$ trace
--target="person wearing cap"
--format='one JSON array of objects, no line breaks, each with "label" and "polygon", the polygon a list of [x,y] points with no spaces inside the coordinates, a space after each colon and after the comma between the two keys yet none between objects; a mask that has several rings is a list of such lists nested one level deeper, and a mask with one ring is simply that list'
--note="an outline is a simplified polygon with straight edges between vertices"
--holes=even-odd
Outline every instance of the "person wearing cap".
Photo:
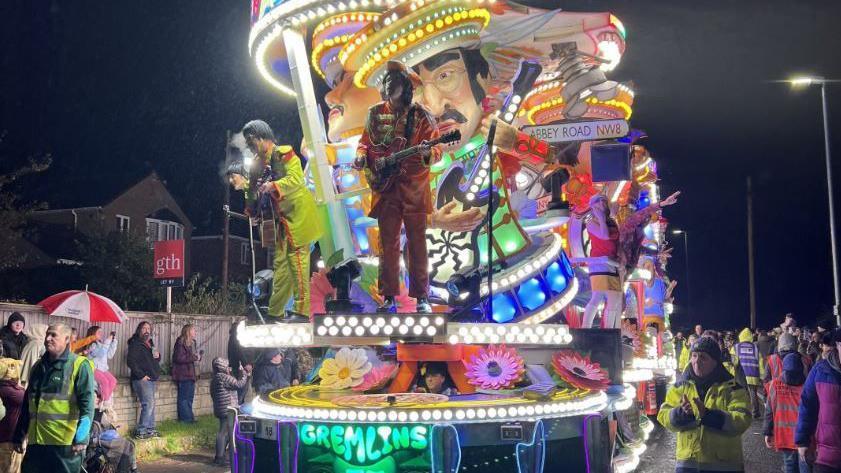
[{"label": "person wearing cap", "polygon": [[[268,312],[270,316],[279,317],[286,316],[287,321],[299,322],[310,315],[310,245],[323,235],[314,198],[306,185],[301,160],[290,145],[277,145],[272,128],[264,121],[252,120],[243,127],[242,134],[249,149],[257,158],[246,176],[248,185],[244,188],[248,212],[255,212],[257,204],[270,204],[267,212],[273,215],[275,224],[274,258],[273,267],[274,271],[272,292]],[[294,298],[293,311],[297,314],[285,314],[285,308],[290,298]],[[231,172],[231,182],[245,184]]]},{"label": "person wearing cap", "polygon": [[804,458],[800,460],[794,440],[794,430],[797,424],[797,416],[800,404],[802,388],[806,378],[801,357],[796,353],[790,353],[783,359],[783,368],[781,376],[774,379],[769,383],[765,409],[764,432],[766,446],[782,454],[784,473],[809,473],[809,468]]},{"label": "person wearing cap", "polygon": [[8,358],[20,359],[22,351],[30,339],[24,334],[25,322],[25,318],[18,312],[13,312],[9,317],[6,325],[0,331],[0,341],[2,341],[2,355]]},{"label": "person wearing cap", "polygon": [[447,364],[443,362],[425,362],[420,369],[420,377],[417,383],[411,391],[421,393],[440,394],[450,396],[459,394],[454,384],[448,374]]},{"label": "person wearing cap", "polygon": [[813,473],[841,473],[841,355],[841,330],[836,330],[831,337],[836,347],[828,352],[827,358],[818,362],[809,374],[803,387],[801,395],[801,401],[795,434],[795,441],[800,457],[811,463],[814,462]]},{"label": "person wearing cap", "polygon": [[657,420],[667,429],[677,434],[676,469],[677,473],[700,472],[744,472],[741,436],[751,425],[748,394],[721,365],[721,353],[718,343],[709,337],[701,337],[692,345],[689,367],[684,371],[675,385],[668,390],[665,401],[658,412]]},{"label": "person wearing cap", "polygon": [[429,180],[429,166],[440,158],[440,150],[427,144],[439,136],[435,121],[425,108],[412,102],[414,88],[420,84],[418,76],[399,62],[389,60],[380,92],[384,100],[370,107],[363,133],[357,148],[355,165],[356,169],[365,169],[368,176],[376,176],[372,163],[378,156],[376,152],[378,147],[388,147],[398,138],[406,139],[405,148],[419,145],[419,152],[403,160],[399,165],[401,169],[392,186],[380,192],[374,191],[369,216],[378,220],[381,252],[378,286],[383,302],[378,310],[386,312],[396,312],[396,297],[399,293],[400,246],[401,228],[405,226],[408,256],[409,296],[417,299],[417,312],[432,312],[428,299],[429,279],[428,273],[429,267],[426,240],[428,219],[432,213],[432,196]]},{"label": "person wearing cap", "polygon": [[762,380],[765,376],[766,369],[764,359],[762,358],[756,345],[753,341],[753,334],[749,328],[744,328],[739,334],[739,342],[734,347],[733,361],[737,369],[741,370],[745,377],[746,387],[749,393],[752,407],[753,417],[758,419],[761,415],[761,404],[759,398],[760,393],[764,392],[763,387]]}]

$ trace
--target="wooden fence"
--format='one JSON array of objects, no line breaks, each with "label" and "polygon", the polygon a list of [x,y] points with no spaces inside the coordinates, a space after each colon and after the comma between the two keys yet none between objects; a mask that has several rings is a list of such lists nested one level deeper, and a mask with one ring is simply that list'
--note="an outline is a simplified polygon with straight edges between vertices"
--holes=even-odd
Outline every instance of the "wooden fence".
[{"label": "wooden fence", "polygon": [[[148,312],[126,312],[127,320],[124,324],[108,323],[99,324],[107,334],[114,330],[119,344],[114,358],[109,361],[110,372],[118,378],[130,376],[126,364],[127,342],[141,321],[149,321],[153,326],[152,337],[156,346],[161,353],[161,365],[168,370],[171,365],[171,354],[174,343],[184,324],[196,325],[198,348],[205,352],[198,368],[200,374],[212,372],[211,362],[216,357],[227,357],[227,346],[230,328],[241,320],[241,317],[184,314],[172,314]],[[47,323],[57,320],[77,329],[81,339],[91,324],[70,318],[49,316],[38,306],[19,304],[0,303],[0,319],[4,326],[10,314],[17,311],[24,316],[27,325],[37,323]],[[43,340],[38,340],[33,343],[43,343]]]}]

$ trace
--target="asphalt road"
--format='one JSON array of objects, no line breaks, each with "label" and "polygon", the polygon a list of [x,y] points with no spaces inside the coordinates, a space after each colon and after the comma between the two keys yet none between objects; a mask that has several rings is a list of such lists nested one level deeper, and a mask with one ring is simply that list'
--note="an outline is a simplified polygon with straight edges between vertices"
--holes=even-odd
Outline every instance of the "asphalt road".
[{"label": "asphalt road", "polygon": [[[640,473],[660,473],[673,472],[675,467],[675,435],[665,429],[655,422],[655,428],[652,432],[648,442],[648,448],[642,455],[640,464],[636,471]],[[746,473],[764,473],[782,471],[782,460],[781,455],[768,449],[765,445],[764,438],[761,433],[761,421],[754,421],[753,426],[742,436],[743,451]]]}]

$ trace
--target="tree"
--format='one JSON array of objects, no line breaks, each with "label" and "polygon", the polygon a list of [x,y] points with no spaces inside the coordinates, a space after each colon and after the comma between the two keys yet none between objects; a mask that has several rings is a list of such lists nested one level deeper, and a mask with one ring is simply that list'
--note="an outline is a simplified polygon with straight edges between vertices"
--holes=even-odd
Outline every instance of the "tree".
[{"label": "tree", "polygon": [[81,263],[79,270],[83,280],[91,290],[112,299],[125,310],[144,310],[155,311],[160,309],[162,300],[162,290],[153,277],[153,253],[144,237],[127,232],[101,232],[81,237],[77,240],[78,258]]},{"label": "tree", "polygon": [[[40,157],[29,157],[26,164],[10,171],[0,174],[0,272],[18,268],[26,257],[19,250],[18,243],[23,239],[25,223],[30,212],[40,209],[45,208],[45,205],[37,202],[26,202],[20,198],[17,186],[22,178],[27,175],[42,172],[50,166],[52,157],[48,154]],[[4,131],[0,133],[0,145],[2,145],[7,133]],[[4,155],[0,161],[5,162],[12,161]]]},{"label": "tree", "polygon": [[220,315],[229,315],[240,316],[246,313],[248,305],[246,287],[242,284],[230,282],[227,294],[215,285],[212,278],[202,278],[200,274],[196,274],[191,277],[183,291],[183,295],[176,300],[173,305],[173,312],[189,314]]}]

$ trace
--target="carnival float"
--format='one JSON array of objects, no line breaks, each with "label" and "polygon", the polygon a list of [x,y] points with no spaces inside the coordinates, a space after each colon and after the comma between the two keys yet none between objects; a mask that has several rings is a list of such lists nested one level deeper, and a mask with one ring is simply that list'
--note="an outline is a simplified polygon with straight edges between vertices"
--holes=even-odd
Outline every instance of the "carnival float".
[{"label": "carnival float", "polygon": [[[629,126],[634,100],[633,85],[608,79],[626,49],[626,30],[613,14],[538,9],[500,0],[253,0],[248,50],[267,86],[279,93],[278,107],[297,107],[305,142],[298,149],[306,158],[306,182],[317,203],[322,234],[309,286],[312,314],[304,323],[241,322],[235,335],[243,349],[310,348],[323,354],[306,382],[256,398],[240,412],[230,411],[234,472],[458,472],[633,471],[653,426],[646,416],[657,406],[657,388],[674,378],[675,360],[668,327],[673,283],[667,277],[666,221],[661,210],[675,200],[659,196],[656,162],[641,142],[646,134]],[[371,177],[354,165],[370,108],[377,102],[395,62],[415,78],[414,100],[435,117],[440,135],[457,131],[458,139],[437,146],[439,158],[427,169],[433,208],[425,231],[431,311],[422,310],[409,295],[408,261],[400,261],[399,313],[377,312],[384,302],[377,284],[383,250],[378,220],[369,216],[372,206]]]}]

